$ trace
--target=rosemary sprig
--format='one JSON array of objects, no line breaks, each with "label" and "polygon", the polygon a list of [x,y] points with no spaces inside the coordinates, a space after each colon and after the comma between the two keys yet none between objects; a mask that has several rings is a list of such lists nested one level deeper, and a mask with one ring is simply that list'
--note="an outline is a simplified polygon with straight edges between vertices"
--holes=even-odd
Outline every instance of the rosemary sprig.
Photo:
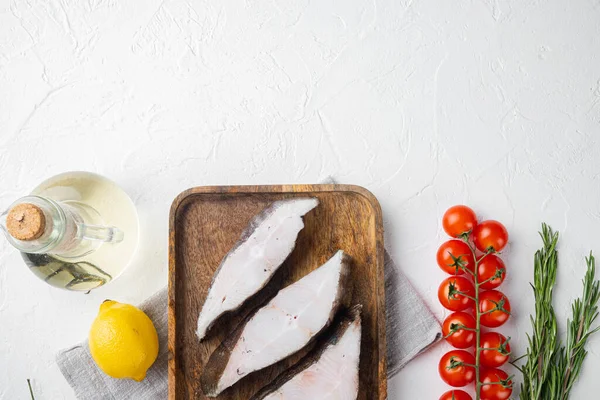
[{"label": "rosemary sprig", "polygon": [[30,381],[30,379],[27,379],[27,383],[29,388],[30,395],[32,400],[36,400],[35,399],[32,388]]},{"label": "rosemary sprig", "polygon": [[600,297],[600,282],[595,279],[595,259],[591,253],[586,259],[587,265],[587,271],[583,281],[583,294],[581,298],[575,300],[572,306],[572,320],[568,320],[567,341],[566,347],[561,347],[560,352],[557,353],[555,363],[556,367],[554,383],[551,393],[559,393],[558,399],[563,400],[568,399],[572,386],[576,381],[580,373],[583,362],[587,354],[585,346],[590,335],[598,331],[599,327],[592,329],[591,326],[598,316],[598,301]]},{"label": "rosemary sprig", "polygon": [[571,390],[578,377],[586,355],[585,345],[590,335],[600,328],[592,329],[592,325],[598,315],[598,302],[600,298],[600,282],[595,279],[595,261],[592,254],[586,258],[587,271],[583,280],[583,295],[572,304],[572,319],[568,320],[568,326],[566,346],[561,346],[557,337],[557,323],[552,301],[558,262],[557,245],[559,234],[543,223],[541,235],[544,247],[536,252],[534,260],[534,278],[535,316],[531,317],[532,333],[527,335],[529,345],[526,354],[527,362],[520,367],[516,366],[521,372],[523,376],[520,396],[521,400],[567,400]]},{"label": "rosemary sprig", "polygon": [[558,254],[556,248],[559,234],[543,223],[541,235],[543,243],[543,248],[537,251],[534,258],[534,281],[532,285],[535,301],[535,317],[530,317],[532,328],[531,335],[527,334],[528,346],[525,365],[518,367],[523,375],[520,398],[522,400],[542,399],[542,390],[550,370],[550,364],[555,353],[558,349],[557,344],[557,323],[555,313],[552,304],[553,290],[556,280]]}]

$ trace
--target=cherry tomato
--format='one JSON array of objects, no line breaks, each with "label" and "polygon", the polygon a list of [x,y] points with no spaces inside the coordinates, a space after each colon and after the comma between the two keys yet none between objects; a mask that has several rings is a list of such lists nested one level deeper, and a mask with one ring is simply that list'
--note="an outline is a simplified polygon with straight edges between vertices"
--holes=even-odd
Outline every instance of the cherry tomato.
[{"label": "cherry tomato", "polygon": [[[493,368],[491,369],[486,369],[480,372],[480,381],[482,385],[480,390],[481,400],[506,400],[512,395],[512,381],[508,380],[508,374],[500,369]],[[510,387],[504,387],[503,384],[498,384],[499,382]]]},{"label": "cherry tomato", "polygon": [[[507,321],[510,315],[511,308],[509,300],[502,292],[495,290],[491,290],[480,293],[479,298],[480,323],[487,327],[499,327]],[[502,306],[504,310],[497,310],[489,312],[495,308],[497,304]]]},{"label": "cherry tomato", "polygon": [[[473,306],[473,300],[455,292],[460,292],[472,297],[475,297],[475,291],[472,282],[464,277],[458,276],[450,277],[442,281],[438,289],[438,298],[442,306],[452,311],[460,311]],[[449,294],[453,287],[454,292],[449,298]]]},{"label": "cherry tomato", "polygon": [[503,349],[503,352],[499,350],[482,350],[480,353],[480,364],[486,367],[499,367],[507,362],[511,349],[506,337],[499,333],[495,332],[487,332],[480,335],[480,348]]},{"label": "cherry tomato", "polygon": [[460,275],[464,273],[464,270],[458,266],[454,258],[458,259],[458,261],[464,263],[465,267],[473,271],[475,263],[472,251],[466,243],[460,240],[449,240],[442,244],[438,250],[437,255],[437,262],[441,269],[452,275]]},{"label": "cherry tomato", "polygon": [[[471,366],[475,364],[475,357],[470,353],[463,350],[452,350],[441,357],[438,367],[438,371],[442,380],[452,387],[462,387],[472,382],[475,378],[475,368]],[[458,363],[465,363],[471,365],[461,365]]]},{"label": "cherry tomato", "polygon": [[463,205],[457,205],[449,208],[445,213],[442,221],[445,232],[452,237],[457,237],[462,234],[473,230],[477,223],[476,215],[472,209]]},{"label": "cherry tomato", "polygon": [[508,241],[508,234],[506,228],[500,222],[493,220],[488,220],[480,223],[476,226],[473,232],[473,237],[474,243],[478,250],[483,252],[487,252],[489,248],[493,248],[497,252],[501,251],[504,248]]},{"label": "cherry tomato", "polygon": [[469,394],[462,390],[451,390],[446,392],[441,396],[439,400],[472,400],[472,398]]},{"label": "cherry tomato", "polygon": [[461,325],[473,329],[477,328],[475,319],[471,314],[464,312],[454,312],[445,319],[442,326],[442,332],[446,340],[454,347],[462,349],[474,346],[476,340],[475,331],[463,329],[456,330],[454,334],[450,334],[453,325]]},{"label": "cherry tomato", "polygon": [[482,284],[479,285],[482,290],[490,290],[495,288],[499,286],[503,281],[505,277],[505,270],[506,270],[504,262],[497,256],[493,254],[489,254],[481,258],[478,265],[478,282],[483,282],[495,276],[497,270],[503,270],[500,276]]}]

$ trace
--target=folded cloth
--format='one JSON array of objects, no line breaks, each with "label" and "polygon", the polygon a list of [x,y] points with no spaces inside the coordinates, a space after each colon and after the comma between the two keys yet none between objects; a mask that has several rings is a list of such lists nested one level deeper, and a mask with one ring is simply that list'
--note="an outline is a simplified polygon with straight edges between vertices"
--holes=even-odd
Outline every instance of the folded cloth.
[{"label": "folded cloth", "polygon": [[411,284],[397,267],[385,249],[384,258],[384,266],[386,305],[386,326],[388,379],[394,376],[413,358],[441,339],[442,335],[440,324]]},{"label": "folded cloth", "polygon": [[[167,339],[168,326],[167,315],[167,288],[164,288],[144,302],[139,306],[152,320],[157,330],[159,338],[159,352],[157,360],[149,370],[145,379],[141,382],[125,379],[114,379],[104,374],[95,364],[91,356],[87,341],[62,351],[58,354],[56,360],[59,367],[78,399],[99,400],[103,399],[122,400],[131,398],[150,400],[167,398],[168,388],[168,362]],[[387,350],[388,378],[394,376],[407,363],[441,338],[441,331],[439,323],[410,283],[396,266],[386,250],[384,263],[385,273]]]}]

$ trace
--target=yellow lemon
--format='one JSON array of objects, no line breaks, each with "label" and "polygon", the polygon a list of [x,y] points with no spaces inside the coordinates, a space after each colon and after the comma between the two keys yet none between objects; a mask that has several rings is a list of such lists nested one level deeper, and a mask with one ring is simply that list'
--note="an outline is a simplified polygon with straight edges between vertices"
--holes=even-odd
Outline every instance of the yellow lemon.
[{"label": "yellow lemon", "polygon": [[89,346],[92,357],[100,369],[113,378],[131,378],[138,382],[144,379],[147,371],[157,358],[158,352],[158,338],[156,330],[151,320],[143,311],[132,305],[119,303],[110,299],[101,304],[98,314],[91,327],[89,335]]}]

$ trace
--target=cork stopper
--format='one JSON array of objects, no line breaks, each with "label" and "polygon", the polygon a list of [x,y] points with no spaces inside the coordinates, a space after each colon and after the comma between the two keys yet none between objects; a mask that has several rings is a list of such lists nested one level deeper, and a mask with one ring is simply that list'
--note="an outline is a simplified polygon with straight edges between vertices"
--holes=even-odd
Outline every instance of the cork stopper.
[{"label": "cork stopper", "polygon": [[44,232],[46,225],[45,215],[40,207],[30,203],[22,203],[13,207],[9,212],[7,216],[6,223],[8,233],[17,240],[26,241],[31,241],[40,237]]}]

